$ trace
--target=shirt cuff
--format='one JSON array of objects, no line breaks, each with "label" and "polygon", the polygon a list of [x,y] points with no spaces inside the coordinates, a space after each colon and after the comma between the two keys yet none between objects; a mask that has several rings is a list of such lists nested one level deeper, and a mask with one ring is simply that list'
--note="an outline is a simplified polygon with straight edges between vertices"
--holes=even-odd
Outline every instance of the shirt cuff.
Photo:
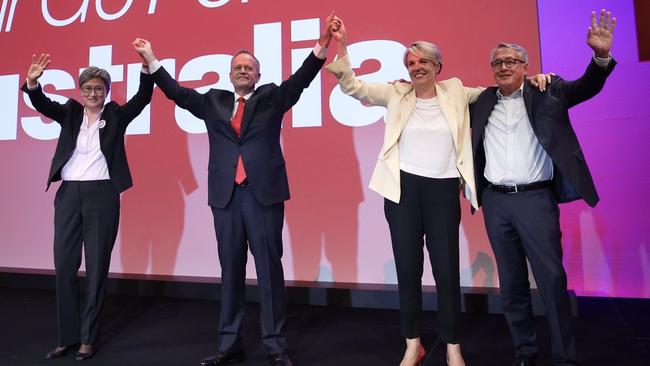
[{"label": "shirt cuff", "polygon": [[38,87],[39,85],[39,83],[38,80],[35,86],[30,86],[28,78],[26,78],[26,83],[28,90],[36,90]]},{"label": "shirt cuff", "polygon": [[156,59],[150,63],[149,62],[148,70],[149,68],[149,73],[153,74],[154,73],[162,66],[161,62],[157,59]]},{"label": "shirt cuff", "polygon": [[141,73],[148,74],[150,74],[149,68],[147,66],[143,65],[141,69]]},{"label": "shirt cuff", "polygon": [[612,59],[612,57],[611,53],[605,58],[601,58],[596,56],[594,52],[593,58],[594,62],[599,66],[603,68],[607,68],[609,65]]},{"label": "shirt cuff", "polygon": [[317,41],[313,51],[314,55],[321,60],[326,59],[327,51],[327,47],[324,47],[319,44]]}]

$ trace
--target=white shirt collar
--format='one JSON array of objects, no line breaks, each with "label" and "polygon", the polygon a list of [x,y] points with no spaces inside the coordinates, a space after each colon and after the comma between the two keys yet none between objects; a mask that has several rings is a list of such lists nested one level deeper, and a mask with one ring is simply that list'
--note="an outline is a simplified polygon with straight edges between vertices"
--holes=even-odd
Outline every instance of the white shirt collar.
[{"label": "white shirt collar", "polygon": [[518,89],[510,95],[508,96],[504,96],[501,92],[498,88],[496,92],[498,100],[505,99],[511,99],[518,98],[523,96],[523,89],[525,82],[522,82],[522,83]]},{"label": "white shirt collar", "polygon": [[249,93],[243,96],[238,94],[239,93],[234,93],[235,95],[235,102],[241,97],[243,97],[246,101],[251,97],[254,92],[254,90]]}]

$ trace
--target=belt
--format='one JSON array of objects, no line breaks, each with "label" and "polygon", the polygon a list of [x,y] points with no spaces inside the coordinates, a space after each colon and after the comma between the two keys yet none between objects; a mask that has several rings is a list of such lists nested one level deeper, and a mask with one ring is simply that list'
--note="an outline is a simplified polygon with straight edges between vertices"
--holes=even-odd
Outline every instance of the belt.
[{"label": "belt", "polygon": [[63,183],[68,184],[95,184],[110,183],[110,179],[101,179],[97,180],[62,180],[62,185]]},{"label": "belt", "polygon": [[533,190],[546,188],[551,187],[553,181],[548,180],[544,181],[541,181],[528,184],[515,185],[509,186],[511,185],[496,185],[490,183],[488,187],[498,192],[505,193],[514,193]]},{"label": "belt", "polygon": [[236,187],[245,188],[249,186],[249,180],[246,178],[240,183],[235,182],[235,185]]}]

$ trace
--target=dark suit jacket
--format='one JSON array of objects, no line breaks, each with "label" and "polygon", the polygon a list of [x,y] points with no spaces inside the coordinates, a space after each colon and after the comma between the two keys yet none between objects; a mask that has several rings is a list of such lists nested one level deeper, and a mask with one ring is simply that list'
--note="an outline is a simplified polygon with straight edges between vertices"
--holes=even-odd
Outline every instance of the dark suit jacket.
[{"label": "dark suit jacket", "polygon": [[[567,81],[555,76],[545,92],[541,92],[525,81],[523,96],[529,120],[540,143],[552,160],[554,167],[553,180],[558,202],[567,202],[583,198],[591,207],[596,205],[599,199],[589,170],[575,133],[571,125],[568,109],[596,95],[603,87],[607,78],[614,68],[616,63],[613,59],[606,69],[599,67],[592,59],[583,76],[574,81]],[[479,206],[480,206],[482,193],[488,183],[484,176],[486,161],[483,140],[488,119],[497,102],[496,87],[491,87],[486,89],[470,107],[474,164]]]},{"label": "dark suit jacket", "polygon": [[[132,186],[132,179],[125,152],[124,137],[128,124],[141,113],[144,108],[151,100],[153,89],[153,81],[150,75],[141,72],[139,90],[127,103],[121,106],[112,101],[106,104],[100,119],[105,121],[105,127],[99,130],[100,147],[107,163],[111,182],[119,194]],[[35,109],[47,117],[52,119],[60,124],[61,129],[48,177],[46,191],[52,182],[61,180],[61,170],[71,157],[77,144],[77,139],[83,119],[84,106],[75,100],[70,99],[64,104],[57,103],[45,96],[40,85],[35,90],[29,90],[24,83],[22,89],[29,97]]]},{"label": "dark suit jacket", "polygon": [[285,201],[290,198],[284,157],[280,145],[280,134],[283,116],[298,100],[303,90],[308,87],[325,62],[310,53],[300,68],[290,77],[279,85],[267,84],[257,87],[245,105],[243,120],[239,139],[230,124],[235,101],[233,92],[213,88],[203,95],[193,89],[182,87],[171,77],[163,67],[152,74],[154,80],[167,97],[205,122],[209,138],[210,148],[208,170],[208,205],[222,209],[228,205],[232,195],[238,158],[241,153],[249,183],[249,187],[257,201],[264,205],[269,205]]}]

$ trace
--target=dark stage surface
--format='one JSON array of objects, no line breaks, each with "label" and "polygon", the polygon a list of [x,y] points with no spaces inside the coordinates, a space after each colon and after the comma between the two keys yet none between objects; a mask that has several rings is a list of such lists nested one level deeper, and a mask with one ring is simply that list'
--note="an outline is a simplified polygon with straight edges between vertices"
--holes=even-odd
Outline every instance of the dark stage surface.
[{"label": "dark stage surface", "polygon": [[[216,333],[219,302],[206,300],[109,295],[106,301],[102,336],[96,357],[83,362],[88,365],[197,365],[202,358],[216,351]],[[290,305],[287,329],[291,354],[297,366],[397,365],[403,352],[403,342],[399,335],[398,311],[341,307]],[[598,298],[578,298],[577,338],[579,355],[584,365],[650,366],[650,300]],[[0,365],[79,365],[71,354],[62,359],[44,360],[45,353],[56,345],[55,293],[49,290],[19,289],[0,287]],[[510,366],[513,357],[510,337],[502,314],[464,313],[464,335],[463,352],[468,365],[489,365]],[[239,365],[267,365],[266,352],[259,340],[258,305],[250,302],[243,328],[243,346],[248,359]],[[428,352],[425,365],[443,365],[444,345],[437,342],[435,312],[425,312],[426,323],[422,338]],[[544,317],[538,317],[538,336],[541,349],[538,365],[551,365],[548,335]]]}]

